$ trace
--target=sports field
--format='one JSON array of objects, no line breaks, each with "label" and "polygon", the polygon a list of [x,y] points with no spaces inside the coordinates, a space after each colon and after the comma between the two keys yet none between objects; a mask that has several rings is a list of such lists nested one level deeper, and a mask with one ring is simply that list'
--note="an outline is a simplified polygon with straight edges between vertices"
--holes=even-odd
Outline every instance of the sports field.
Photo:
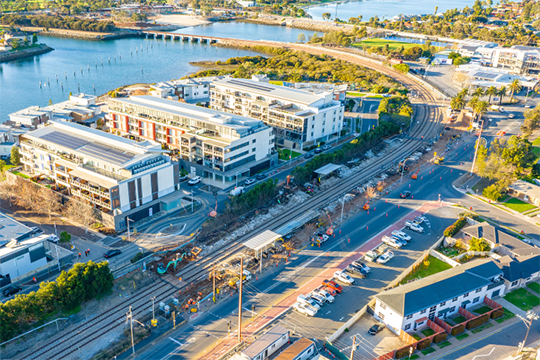
[{"label": "sports field", "polygon": [[386,43],[390,46],[388,47],[393,50],[398,49],[402,46],[406,49],[411,48],[416,46],[421,47],[421,45],[419,44],[410,43],[390,40],[384,39],[375,38],[373,39],[368,39],[354,44],[352,45],[361,48],[365,43],[369,47],[384,47]]}]

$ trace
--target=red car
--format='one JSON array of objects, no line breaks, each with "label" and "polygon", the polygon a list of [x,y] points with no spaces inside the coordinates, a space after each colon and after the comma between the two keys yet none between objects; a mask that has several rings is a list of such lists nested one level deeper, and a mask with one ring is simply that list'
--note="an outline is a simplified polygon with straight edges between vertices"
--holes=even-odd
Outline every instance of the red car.
[{"label": "red car", "polygon": [[342,286],[341,286],[334,281],[330,280],[324,280],[322,283],[322,285],[330,288],[338,292],[339,293],[341,293],[343,289]]}]

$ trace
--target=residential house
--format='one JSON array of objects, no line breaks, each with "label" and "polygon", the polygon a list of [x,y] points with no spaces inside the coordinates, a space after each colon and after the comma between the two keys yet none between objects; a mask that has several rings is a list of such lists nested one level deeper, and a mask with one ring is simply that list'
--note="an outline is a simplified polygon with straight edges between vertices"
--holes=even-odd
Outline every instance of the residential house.
[{"label": "residential house", "polygon": [[461,230],[467,236],[464,241],[468,242],[471,237],[473,237],[486,240],[490,245],[492,249],[497,247],[497,253],[502,256],[508,255],[514,258],[521,256],[526,256],[536,254],[540,254],[540,249],[519,239],[500,228],[486,223],[482,223],[475,225],[466,227]]},{"label": "residential house", "polygon": [[505,290],[502,271],[492,259],[485,260],[475,260],[453,268],[383,292],[375,295],[376,302],[374,312],[377,319],[386,324],[389,329],[399,335],[401,331],[414,330],[427,324],[428,319],[433,320],[435,316],[443,319],[458,312],[459,308],[481,303],[485,297],[490,298],[503,295]]},{"label": "residential house", "polygon": [[305,360],[315,358],[318,354],[314,342],[304,337],[302,337],[293,343],[278,354],[273,360]]},{"label": "residential house", "polygon": [[165,198],[179,188],[179,165],[169,157],[160,145],[148,141],[138,142],[74,123],[50,121],[48,125],[21,136],[20,141],[21,162],[25,171],[37,175],[44,175],[55,181],[57,187],[80,201],[90,204],[99,211],[100,222],[118,231],[126,228],[127,220],[136,222],[152,216],[168,207]]},{"label": "residential house", "polygon": [[180,102],[149,96],[132,96],[128,98],[110,99],[108,120],[113,131],[123,135],[159,142],[171,150],[178,157],[181,167],[193,175],[197,175],[217,181],[216,185],[229,185],[239,177],[252,175],[261,170],[277,164],[277,155],[274,151],[274,136],[271,128],[259,120]]},{"label": "residential house", "polygon": [[208,105],[210,101],[210,84],[214,81],[229,77],[228,75],[226,76],[212,76],[208,77],[192,78],[162,82],[152,85],[150,93],[153,96],[175,100],[181,99],[186,102],[192,104],[197,104]]},{"label": "residential house", "polygon": [[261,336],[240,353],[241,355],[236,354],[232,359],[239,360],[265,360],[278,351],[281,347],[289,342],[290,338],[290,334],[289,330],[280,325],[276,325]]},{"label": "residential house", "polygon": [[246,79],[226,78],[212,82],[210,92],[210,105],[214,109],[261,120],[273,128],[278,146],[295,149],[300,149],[320,143],[338,139],[343,128],[344,112],[344,105],[334,98],[334,92],[328,91],[314,92],[270,84],[266,76],[255,76],[250,80]]},{"label": "residential house", "polygon": [[32,106],[15,112],[8,115],[10,120],[14,125],[19,126],[23,126],[29,128],[36,128],[40,125],[45,124],[51,117],[53,113],[49,110],[45,110],[37,106]]},{"label": "residential house", "polygon": [[503,272],[503,276],[505,281],[506,292],[511,291],[517,288],[522,287],[533,281],[537,281],[540,277],[540,253],[536,253],[536,254],[521,256],[514,258],[510,256],[505,256],[496,260],[496,263]]},{"label": "residential house", "polygon": [[97,127],[97,121],[105,116],[102,112],[102,106],[96,103],[97,96],[80,93],[81,94],[71,95],[67,101],[62,102],[44,107],[43,110],[50,111],[51,115],[50,120],[60,121],[75,122],[79,124],[95,128]]},{"label": "residential house", "polygon": [[517,180],[508,187],[508,191],[509,195],[513,196],[527,202],[531,203],[535,205],[540,206],[540,185],[530,183],[526,181],[521,180]]},{"label": "residential house", "polygon": [[18,146],[19,142],[19,136],[27,132],[27,130],[2,124],[0,127],[0,159],[4,159],[4,160],[8,159],[11,155],[11,150],[13,146]]}]

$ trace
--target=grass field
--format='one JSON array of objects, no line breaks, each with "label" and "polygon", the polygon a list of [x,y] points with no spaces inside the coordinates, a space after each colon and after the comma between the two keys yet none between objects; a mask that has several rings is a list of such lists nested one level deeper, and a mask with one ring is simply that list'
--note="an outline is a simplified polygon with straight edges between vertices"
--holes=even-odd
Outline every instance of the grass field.
[{"label": "grass field", "polygon": [[531,151],[532,151],[532,153],[536,156],[534,157],[539,158],[540,156],[540,147],[536,146],[534,146]]},{"label": "grass field", "polygon": [[401,283],[404,284],[411,280],[419,278],[423,278],[448,269],[452,268],[452,266],[430,255],[427,259],[429,262],[429,267],[425,268],[422,262],[417,270],[412,272],[407,276],[403,279]]},{"label": "grass field", "polygon": [[301,155],[300,153],[287,149],[283,149],[279,154],[279,159],[282,160],[286,160],[288,161],[291,154],[292,152],[292,159],[293,159]]},{"label": "grass field", "polygon": [[456,339],[461,341],[462,340],[470,336],[469,335],[468,333],[464,333],[462,334],[461,334],[457,336],[456,335]]},{"label": "grass field", "polygon": [[383,39],[378,38],[376,39],[369,39],[362,41],[358,43],[354,43],[353,46],[360,47],[361,49],[364,44],[368,46],[369,47],[384,47],[386,43],[387,44],[388,44],[390,49],[395,50],[400,48],[403,46],[405,49],[410,48],[417,46],[421,46],[422,45],[412,43],[402,42]]},{"label": "grass field", "polygon": [[511,312],[505,308],[503,308],[504,313],[502,314],[504,315],[498,318],[494,320],[499,324],[505,321],[514,317],[515,317],[515,314]]},{"label": "grass field", "polygon": [[527,287],[531,289],[537,293],[540,294],[540,284],[535,282],[534,282],[527,284]]},{"label": "grass field", "polygon": [[488,312],[492,310],[489,306],[483,306],[473,311],[474,313],[479,314],[483,314]]},{"label": "grass field", "polygon": [[529,210],[536,208],[536,206],[525,202],[520,200],[516,198],[511,198],[506,201],[506,202],[500,204],[515,211],[522,213]]},{"label": "grass field", "polygon": [[430,347],[426,349],[421,351],[421,352],[423,355],[427,355],[436,351],[436,349],[432,347]]},{"label": "grass field", "polygon": [[525,311],[531,310],[536,306],[540,305],[540,298],[527,291],[525,288],[520,288],[509,293],[504,296],[504,300],[505,299],[521,309]]}]

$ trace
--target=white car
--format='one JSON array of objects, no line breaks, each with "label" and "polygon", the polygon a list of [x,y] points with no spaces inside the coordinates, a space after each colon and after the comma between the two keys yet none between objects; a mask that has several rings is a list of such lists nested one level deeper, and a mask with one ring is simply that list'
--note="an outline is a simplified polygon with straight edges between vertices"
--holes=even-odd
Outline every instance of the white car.
[{"label": "white car", "polygon": [[303,303],[307,306],[314,308],[315,310],[319,310],[321,306],[314,300],[311,298],[307,296],[303,295],[299,295],[297,298],[297,301]]},{"label": "white car", "polygon": [[331,149],[332,146],[330,145],[326,145],[322,146],[323,151],[324,150],[328,150]]},{"label": "white car", "polygon": [[333,303],[335,299],[334,296],[333,296],[324,290],[322,289],[315,289],[313,293],[318,295],[324,297],[328,303]]},{"label": "white car", "polygon": [[50,235],[47,239],[47,240],[57,244],[59,243],[59,238],[55,235],[54,234]]},{"label": "white car", "polygon": [[404,241],[409,241],[411,240],[411,236],[410,236],[404,232],[399,230],[394,230],[393,232],[392,230],[392,235],[401,239],[406,240]]},{"label": "white car", "polygon": [[419,225],[426,221],[427,220],[426,217],[422,216],[417,216],[419,217],[415,217],[414,222],[415,224]]},{"label": "white car", "polygon": [[199,176],[196,176],[194,177],[188,181],[188,185],[193,186],[191,185],[195,185],[201,182],[202,180],[203,179]]},{"label": "white car", "polygon": [[392,252],[387,252],[383,254],[377,259],[377,263],[383,264],[387,263],[390,259],[394,257],[394,253]]},{"label": "white car", "polygon": [[397,241],[396,240],[392,238],[387,236],[383,236],[382,241],[384,243],[388,245],[398,249],[402,247],[402,243]]},{"label": "white car", "polygon": [[512,113],[510,113],[509,115],[508,113],[508,118],[511,119],[512,119],[516,116]]},{"label": "white car", "polygon": [[310,297],[314,300],[322,307],[327,302],[326,298],[320,295],[313,293],[312,294],[311,292]]},{"label": "white car", "polygon": [[318,237],[319,242],[322,243],[326,242],[329,238],[329,236],[325,234],[322,234],[322,237],[320,234]]},{"label": "white car", "polygon": [[420,233],[424,232],[424,228],[419,225],[415,224],[415,223],[410,221],[406,221],[404,225],[405,225],[405,227],[416,232]]},{"label": "white car", "polygon": [[338,281],[345,284],[350,285],[354,283],[354,279],[345,273],[341,271],[338,271],[334,273],[334,278]]},{"label": "white car", "polygon": [[296,302],[293,306],[294,309],[300,313],[306,316],[315,316],[317,312],[318,311],[304,303]]}]

